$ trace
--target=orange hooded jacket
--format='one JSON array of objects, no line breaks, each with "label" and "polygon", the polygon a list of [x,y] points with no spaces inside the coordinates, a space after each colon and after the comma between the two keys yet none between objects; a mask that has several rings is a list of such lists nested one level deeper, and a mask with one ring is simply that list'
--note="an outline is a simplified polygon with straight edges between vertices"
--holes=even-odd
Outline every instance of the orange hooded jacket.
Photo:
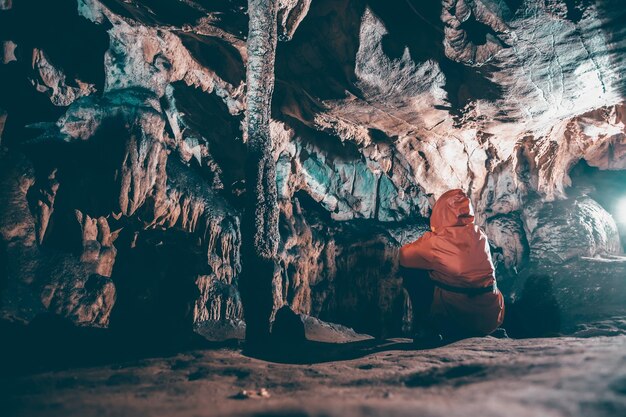
[{"label": "orange hooded jacket", "polygon": [[486,235],[474,222],[474,211],[470,200],[462,190],[456,189],[445,193],[435,202],[430,220],[431,232],[427,232],[415,242],[403,246],[400,250],[400,264],[405,267],[428,270],[432,280],[449,286],[467,288],[478,288],[494,286],[494,291],[478,295],[468,295],[435,287],[434,298],[431,308],[431,314],[434,320],[445,328],[450,326],[468,335],[477,336],[489,334],[502,324],[504,317],[504,301],[502,295],[495,285],[495,272]]}]

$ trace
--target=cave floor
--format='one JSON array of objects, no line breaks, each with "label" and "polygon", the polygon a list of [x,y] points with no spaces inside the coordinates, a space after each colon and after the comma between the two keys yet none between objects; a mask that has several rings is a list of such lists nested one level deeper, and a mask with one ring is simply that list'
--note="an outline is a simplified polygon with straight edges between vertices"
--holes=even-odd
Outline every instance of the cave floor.
[{"label": "cave floor", "polygon": [[[292,355],[266,360],[245,356],[237,349],[196,350],[167,357],[136,360],[132,362],[11,377],[1,377],[4,416],[355,416],[577,416],[594,417],[626,415],[626,336],[611,337],[526,339],[522,340],[486,338],[469,339],[433,350],[411,350],[407,340],[363,341],[339,345],[315,344]],[[267,389],[270,398],[238,395],[243,390],[257,391]],[[310,363],[293,363],[306,361],[306,350],[312,352]]]}]

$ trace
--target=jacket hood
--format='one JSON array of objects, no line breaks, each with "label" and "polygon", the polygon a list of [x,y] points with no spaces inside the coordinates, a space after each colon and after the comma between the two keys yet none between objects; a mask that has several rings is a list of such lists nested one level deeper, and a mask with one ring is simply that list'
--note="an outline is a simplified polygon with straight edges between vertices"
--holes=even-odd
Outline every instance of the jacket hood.
[{"label": "jacket hood", "polygon": [[430,224],[432,232],[437,232],[447,227],[456,226],[462,226],[474,223],[474,209],[468,196],[460,189],[454,189],[446,192],[437,200],[433,208],[430,220]]}]

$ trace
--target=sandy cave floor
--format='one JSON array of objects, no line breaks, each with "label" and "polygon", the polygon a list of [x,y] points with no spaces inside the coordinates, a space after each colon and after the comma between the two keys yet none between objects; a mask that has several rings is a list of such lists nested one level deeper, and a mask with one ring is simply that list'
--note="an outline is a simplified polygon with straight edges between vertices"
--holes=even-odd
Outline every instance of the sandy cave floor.
[{"label": "sandy cave floor", "polygon": [[[626,336],[611,337],[527,339],[523,340],[484,338],[469,339],[433,350],[411,350],[407,340],[397,339],[386,341],[369,340],[344,344],[313,344],[292,355],[283,356],[285,362],[306,361],[304,352],[311,351],[311,364],[282,363],[248,357],[236,349],[196,350],[169,357],[146,359],[112,365],[75,369],[2,379],[2,407],[4,416],[267,416],[566,416],[602,417],[626,415]],[[237,398],[241,390],[258,390],[262,388],[268,391],[270,398]]]}]

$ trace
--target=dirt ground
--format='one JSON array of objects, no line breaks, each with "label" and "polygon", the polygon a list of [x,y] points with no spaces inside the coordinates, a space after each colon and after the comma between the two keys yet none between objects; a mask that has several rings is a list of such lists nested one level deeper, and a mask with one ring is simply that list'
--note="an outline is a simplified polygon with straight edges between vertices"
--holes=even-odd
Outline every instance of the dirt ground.
[{"label": "dirt ground", "polygon": [[544,416],[573,416],[596,417],[626,415],[626,336],[611,337],[526,339],[522,340],[486,338],[467,339],[441,348],[426,350],[412,350],[407,340],[367,340],[341,344],[312,342],[291,351],[275,352],[261,359],[244,355],[237,349],[196,350],[167,357],[136,360],[132,362],[2,378],[2,408],[4,416],[169,416],[447,416]]}]

